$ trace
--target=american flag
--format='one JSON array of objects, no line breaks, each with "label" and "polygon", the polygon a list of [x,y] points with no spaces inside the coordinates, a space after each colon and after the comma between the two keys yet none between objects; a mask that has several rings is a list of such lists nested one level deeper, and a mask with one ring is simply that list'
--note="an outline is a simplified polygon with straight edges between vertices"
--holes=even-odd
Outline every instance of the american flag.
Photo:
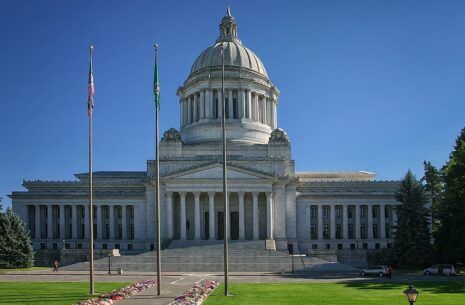
[{"label": "american flag", "polygon": [[90,50],[91,50],[89,71],[88,88],[88,114],[89,118],[92,114],[92,113],[94,106],[94,98],[93,100],[94,92],[94,85],[93,72],[92,55],[93,51],[93,47],[91,47]]}]

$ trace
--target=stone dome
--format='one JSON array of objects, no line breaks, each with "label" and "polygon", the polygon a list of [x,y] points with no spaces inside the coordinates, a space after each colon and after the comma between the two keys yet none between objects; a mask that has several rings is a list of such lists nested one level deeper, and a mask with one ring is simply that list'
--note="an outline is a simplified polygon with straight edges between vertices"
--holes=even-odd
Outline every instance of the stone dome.
[{"label": "stone dome", "polygon": [[226,15],[224,16],[220,25],[220,35],[214,44],[203,51],[194,62],[191,68],[190,74],[210,68],[219,68],[222,66],[221,53],[221,46],[223,43],[225,66],[226,68],[235,67],[242,69],[247,69],[263,76],[268,80],[268,76],[265,68],[262,62],[256,54],[242,44],[237,35],[237,24],[234,17],[231,15],[229,7],[228,7]]},{"label": "stone dome", "polygon": [[237,39],[229,41],[219,40],[213,45],[204,50],[197,58],[194,62],[191,69],[190,74],[192,74],[198,71],[208,68],[221,68],[221,45],[223,42],[224,48],[224,53],[225,67],[230,66],[248,69],[260,74],[268,78],[266,70],[261,60],[254,52],[242,45],[242,43]]}]

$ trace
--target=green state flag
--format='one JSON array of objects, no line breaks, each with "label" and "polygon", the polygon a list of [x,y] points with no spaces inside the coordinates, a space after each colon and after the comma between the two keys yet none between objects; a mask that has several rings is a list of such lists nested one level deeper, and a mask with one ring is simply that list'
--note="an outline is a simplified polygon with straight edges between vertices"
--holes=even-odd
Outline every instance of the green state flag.
[{"label": "green state flag", "polygon": [[154,76],[153,91],[154,89],[155,104],[156,110],[159,111],[160,109],[160,94],[159,81],[158,70],[157,61],[158,45],[155,45],[155,59]]}]

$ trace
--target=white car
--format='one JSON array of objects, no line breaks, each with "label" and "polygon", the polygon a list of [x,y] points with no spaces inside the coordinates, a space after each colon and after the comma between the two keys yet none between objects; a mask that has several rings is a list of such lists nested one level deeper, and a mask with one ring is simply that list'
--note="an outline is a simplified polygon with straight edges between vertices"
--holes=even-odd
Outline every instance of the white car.
[{"label": "white car", "polygon": [[369,267],[360,271],[360,275],[362,276],[371,275],[376,275],[380,277],[383,277],[388,275],[388,267],[383,265],[378,265],[370,267]]},{"label": "white car", "polygon": [[429,268],[425,269],[423,272],[424,275],[456,275],[457,273],[457,271],[455,267],[451,264],[436,264],[438,265],[434,265]]}]

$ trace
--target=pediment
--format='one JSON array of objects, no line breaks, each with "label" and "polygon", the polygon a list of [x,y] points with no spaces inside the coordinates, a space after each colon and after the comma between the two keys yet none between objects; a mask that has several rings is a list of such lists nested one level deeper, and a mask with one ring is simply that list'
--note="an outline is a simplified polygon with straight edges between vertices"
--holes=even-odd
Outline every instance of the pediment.
[{"label": "pediment", "polygon": [[[217,164],[199,167],[200,168],[189,169],[185,171],[181,171],[175,174],[164,177],[170,179],[203,179],[223,179],[223,170],[222,165],[217,163]],[[242,180],[253,179],[266,179],[273,178],[273,176],[269,175],[250,169],[239,168],[234,166],[228,165],[227,170],[227,179],[238,179]]]}]

